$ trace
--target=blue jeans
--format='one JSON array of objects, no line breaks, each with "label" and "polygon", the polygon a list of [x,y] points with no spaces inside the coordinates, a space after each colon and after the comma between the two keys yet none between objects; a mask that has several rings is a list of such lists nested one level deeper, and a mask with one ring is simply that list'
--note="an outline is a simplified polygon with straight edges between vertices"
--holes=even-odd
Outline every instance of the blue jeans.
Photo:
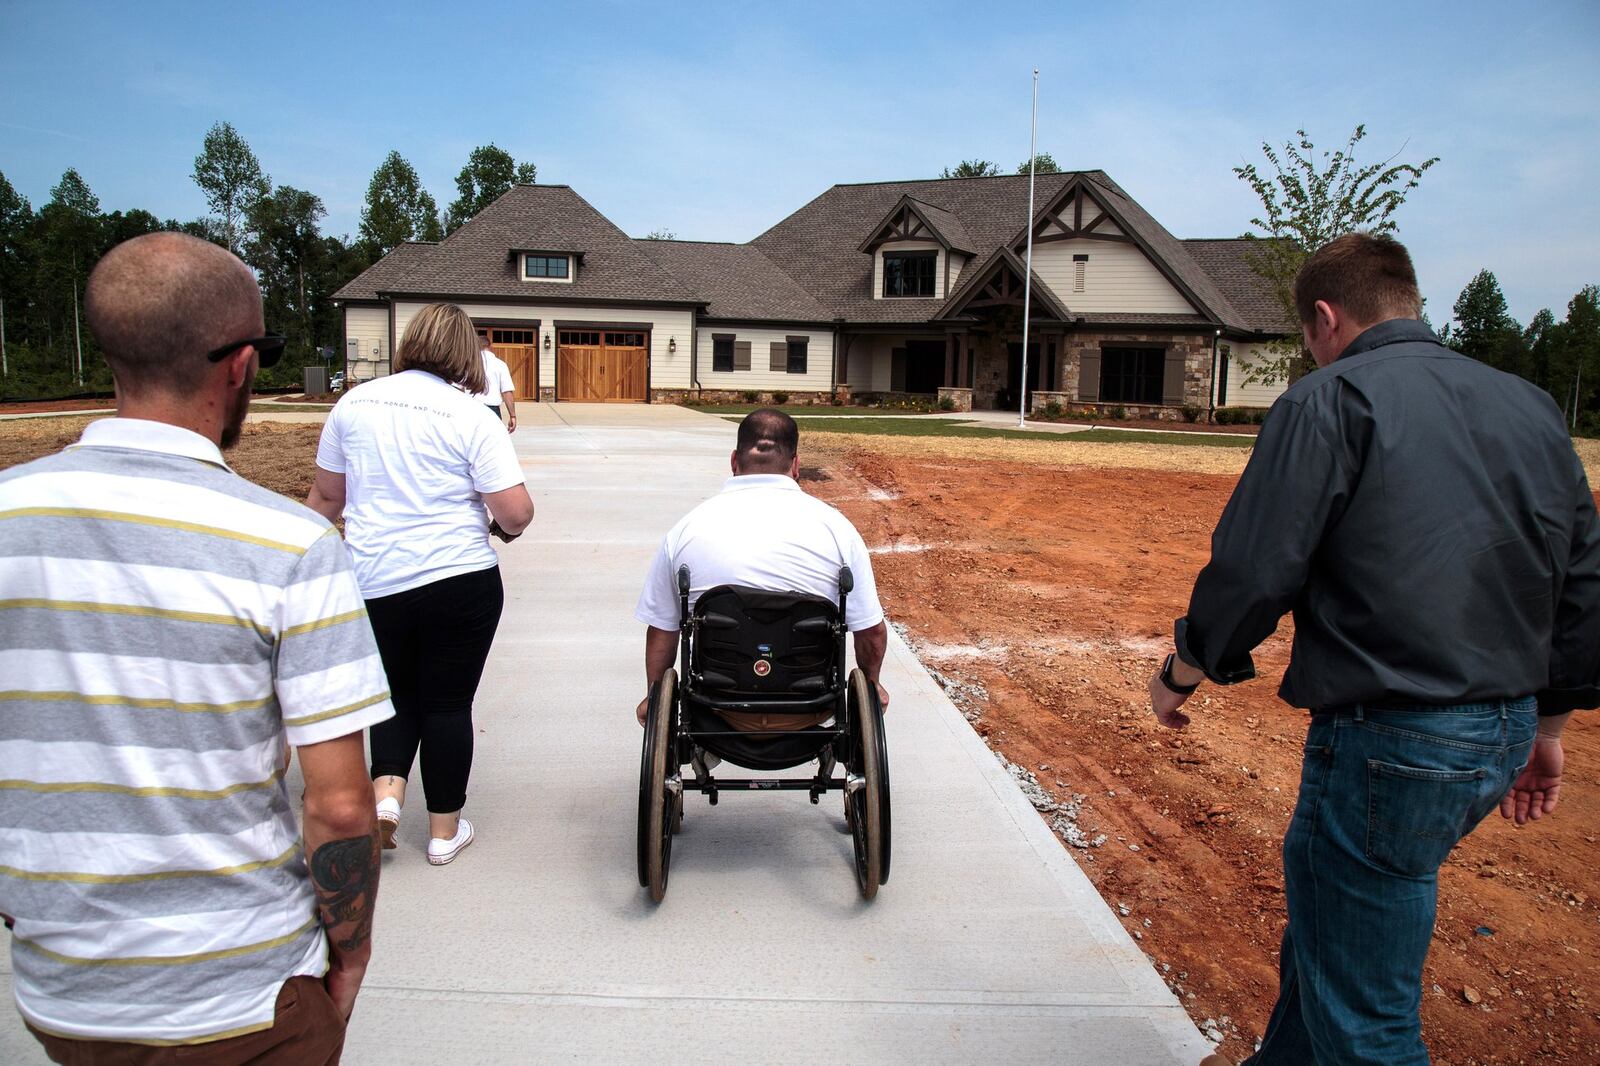
[{"label": "blue jeans", "polygon": [[1456,843],[1496,807],[1528,760],[1536,731],[1536,708],[1532,698],[1417,710],[1363,709],[1314,714],[1307,734],[1300,790],[1283,849],[1288,920],[1280,956],[1280,991],[1259,1051],[1246,1062],[1258,1066],[1377,1064],[1400,1066],[1429,1063],[1419,1017],[1422,972],[1435,921],[1438,869]]}]

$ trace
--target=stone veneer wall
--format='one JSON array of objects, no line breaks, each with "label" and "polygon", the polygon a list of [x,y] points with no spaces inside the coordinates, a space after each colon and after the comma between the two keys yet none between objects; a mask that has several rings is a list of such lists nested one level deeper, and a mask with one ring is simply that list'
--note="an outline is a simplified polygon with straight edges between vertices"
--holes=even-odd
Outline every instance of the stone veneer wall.
[{"label": "stone veneer wall", "polygon": [[[1184,404],[1208,406],[1212,353],[1212,336],[1208,334],[1138,333],[1103,333],[1075,332],[1065,336],[1059,367],[1060,382],[1057,390],[1067,395],[1072,403],[1089,402],[1079,400],[1079,370],[1083,354],[1096,354],[1104,347],[1162,347],[1169,351],[1180,350],[1185,358]],[[1170,410],[1178,417],[1177,408],[1140,407],[1142,411]]]}]

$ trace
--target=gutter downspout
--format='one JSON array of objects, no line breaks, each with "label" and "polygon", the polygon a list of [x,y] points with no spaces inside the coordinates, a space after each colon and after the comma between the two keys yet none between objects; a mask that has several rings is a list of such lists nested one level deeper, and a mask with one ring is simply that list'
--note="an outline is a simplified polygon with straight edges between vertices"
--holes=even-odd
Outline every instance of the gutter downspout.
[{"label": "gutter downspout", "polygon": [[1213,342],[1211,358],[1210,373],[1208,416],[1208,422],[1214,422],[1217,397],[1217,377],[1218,347],[1222,329],[1218,327],[1213,329]]},{"label": "gutter downspout", "polygon": [[698,379],[697,346],[698,335],[697,322],[698,308],[691,306],[690,317],[690,385],[697,399],[701,387]]}]

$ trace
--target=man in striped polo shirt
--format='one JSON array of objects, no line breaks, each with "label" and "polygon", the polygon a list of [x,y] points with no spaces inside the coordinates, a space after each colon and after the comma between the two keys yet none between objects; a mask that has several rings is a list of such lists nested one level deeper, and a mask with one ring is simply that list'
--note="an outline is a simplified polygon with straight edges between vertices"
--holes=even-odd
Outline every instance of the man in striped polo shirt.
[{"label": "man in striped polo shirt", "polygon": [[[276,361],[283,339],[263,336],[262,303],[251,271],[222,248],[175,233],[137,237],[105,255],[84,293],[87,320],[116,378],[118,418],[93,423],[77,444],[54,456],[0,473],[0,910],[10,927],[15,994],[23,1018],[54,1061],[336,1063],[366,962],[379,872],[376,827],[361,730],[392,715],[383,669],[341,538],[320,515],[234,475],[218,450],[237,440],[258,365]],[[289,744],[297,748],[304,785],[303,833],[286,782]]]}]

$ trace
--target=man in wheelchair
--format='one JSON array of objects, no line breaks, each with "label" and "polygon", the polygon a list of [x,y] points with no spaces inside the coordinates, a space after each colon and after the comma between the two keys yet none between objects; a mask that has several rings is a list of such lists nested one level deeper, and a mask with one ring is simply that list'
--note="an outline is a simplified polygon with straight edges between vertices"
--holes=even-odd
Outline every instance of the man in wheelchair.
[{"label": "man in wheelchair", "polygon": [[[691,609],[705,590],[725,585],[775,592],[801,592],[836,603],[840,600],[840,568],[848,566],[855,582],[846,599],[846,626],[853,636],[857,665],[876,687],[882,707],[887,708],[890,696],[878,680],[887,644],[887,631],[866,546],[853,525],[835,508],[806,494],[799,486],[798,427],[790,416],[774,409],[758,409],[741,421],[731,462],[732,473],[721,493],[695,508],[667,534],[653,562],[634,615],[647,626],[645,657],[647,692],[675,662],[678,650],[681,606],[677,575],[680,567],[688,566],[691,582],[689,601]],[[732,729],[758,732],[801,729],[827,721],[831,709],[800,714],[722,711],[720,715]],[[637,707],[638,722],[644,725],[649,695]]]}]

